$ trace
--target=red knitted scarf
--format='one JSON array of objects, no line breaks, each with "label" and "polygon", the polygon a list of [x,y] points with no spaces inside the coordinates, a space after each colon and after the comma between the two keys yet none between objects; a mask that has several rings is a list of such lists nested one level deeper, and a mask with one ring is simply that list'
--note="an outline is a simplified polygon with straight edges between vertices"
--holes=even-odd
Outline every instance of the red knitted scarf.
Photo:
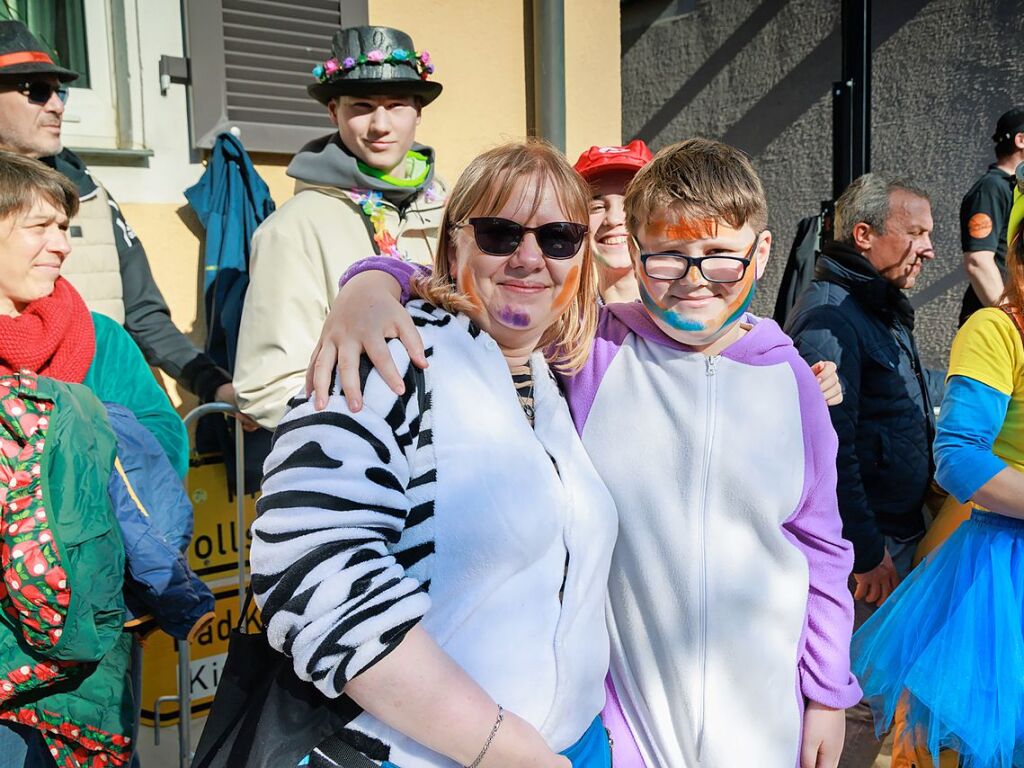
[{"label": "red knitted scarf", "polygon": [[95,331],[90,313],[83,299],[65,278],[58,278],[51,295],[34,301],[17,317],[0,316],[0,374],[8,374],[25,370],[65,382],[82,382],[92,362],[95,351]]}]

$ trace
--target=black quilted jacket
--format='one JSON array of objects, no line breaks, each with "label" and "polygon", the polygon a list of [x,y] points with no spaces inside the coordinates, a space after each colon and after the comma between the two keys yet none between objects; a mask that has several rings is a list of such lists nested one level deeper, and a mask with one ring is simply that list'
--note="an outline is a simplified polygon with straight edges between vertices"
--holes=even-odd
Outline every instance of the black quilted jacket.
[{"label": "black quilted jacket", "polygon": [[791,311],[786,327],[802,357],[811,364],[821,360],[835,360],[844,392],[844,403],[829,410],[839,439],[838,470],[839,509],[844,522],[844,536],[854,544],[856,574],[869,571],[883,560],[884,536],[906,539],[923,532],[922,502],[933,472],[931,446],[934,435],[933,403],[940,403],[943,374],[923,368],[913,335],[914,312],[904,293],[885,280],[855,249],[830,242],[817,262],[814,279]]}]

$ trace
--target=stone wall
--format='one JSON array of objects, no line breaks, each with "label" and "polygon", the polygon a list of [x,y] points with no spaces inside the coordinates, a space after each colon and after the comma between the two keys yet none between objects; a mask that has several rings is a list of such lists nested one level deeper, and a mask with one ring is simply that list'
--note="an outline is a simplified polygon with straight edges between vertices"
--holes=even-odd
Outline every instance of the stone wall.
[{"label": "stone wall", "polygon": [[[775,245],[767,276],[754,310],[770,315],[797,221],[819,210],[821,201],[831,196],[831,83],[840,77],[839,0],[628,0],[622,4],[622,116],[624,141],[641,136],[655,149],[689,136],[704,135],[733,143],[751,154],[766,185]],[[912,297],[918,308],[918,337],[929,365],[945,366],[964,284],[958,233],[958,211],[962,195],[993,159],[990,138],[997,115],[1011,106],[1024,103],[1024,3],[1020,0],[877,0],[873,5],[873,104],[872,167],[913,176],[932,193],[937,260],[928,265]]]}]

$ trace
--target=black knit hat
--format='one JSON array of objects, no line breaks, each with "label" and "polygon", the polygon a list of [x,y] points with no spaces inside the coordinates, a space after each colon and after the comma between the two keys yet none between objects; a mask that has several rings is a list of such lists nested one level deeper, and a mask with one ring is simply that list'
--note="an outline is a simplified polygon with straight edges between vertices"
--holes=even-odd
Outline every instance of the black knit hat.
[{"label": "black knit hat", "polygon": [[77,73],[59,66],[53,60],[42,44],[21,21],[0,21],[0,77],[20,75],[51,74],[56,76],[62,82],[71,82],[80,77]]},{"label": "black knit hat", "polygon": [[991,138],[997,144],[1006,140],[1011,139],[1018,133],[1024,132],[1024,107],[1016,107],[1002,114],[997,122],[995,132]]},{"label": "black knit hat", "polygon": [[361,26],[341,29],[334,34],[332,41],[332,58],[314,68],[313,75],[319,80],[306,88],[310,95],[325,105],[339,95],[367,96],[382,95],[403,95],[420,96],[424,105],[431,102],[443,91],[440,83],[428,80],[434,69],[428,52],[415,50],[411,37],[403,31],[383,26]]}]

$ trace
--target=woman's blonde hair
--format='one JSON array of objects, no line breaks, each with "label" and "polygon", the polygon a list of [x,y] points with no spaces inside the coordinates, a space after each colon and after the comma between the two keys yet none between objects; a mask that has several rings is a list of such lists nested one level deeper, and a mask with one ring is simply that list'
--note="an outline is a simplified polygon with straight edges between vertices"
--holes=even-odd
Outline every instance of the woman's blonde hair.
[{"label": "woman's blonde hair", "polygon": [[[459,290],[449,262],[454,259],[454,238],[456,230],[472,216],[492,216],[502,209],[509,200],[518,181],[528,181],[523,190],[523,203],[530,205],[529,216],[540,206],[543,181],[548,180],[554,188],[559,204],[569,220],[587,225],[590,190],[586,183],[570,166],[563,155],[544,140],[531,139],[505,144],[486,151],[470,162],[451,191],[441,223],[441,230],[431,278],[417,281],[413,288],[420,297],[451,312],[471,312],[479,309],[465,292]],[[539,343],[549,363],[560,371],[572,374],[580,369],[588,357],[597,325],[596,281],[589,238],[583,238],[579,288],[568,308],[543,334]]]}]

